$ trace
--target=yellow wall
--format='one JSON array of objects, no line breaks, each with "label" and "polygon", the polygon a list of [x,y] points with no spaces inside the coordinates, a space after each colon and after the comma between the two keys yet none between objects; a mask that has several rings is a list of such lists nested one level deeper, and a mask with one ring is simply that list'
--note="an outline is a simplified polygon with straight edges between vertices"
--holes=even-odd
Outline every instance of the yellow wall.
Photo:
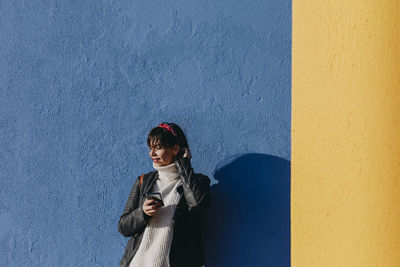
[{"label": "yellow wall", "polygon": [[304,1],[294,0],[293,5],[293,71],[292,102],[292,198],[291,203],[292,247],[292,266],[400,266],[400,0],[372,0]]}]

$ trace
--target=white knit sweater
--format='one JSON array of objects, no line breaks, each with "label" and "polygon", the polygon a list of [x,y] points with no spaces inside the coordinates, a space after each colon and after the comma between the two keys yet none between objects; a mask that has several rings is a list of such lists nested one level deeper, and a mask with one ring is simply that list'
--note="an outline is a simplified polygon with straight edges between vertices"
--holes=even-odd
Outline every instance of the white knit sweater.
[{"label": "white knit sweater", "polygon": [[135,255],[131,261],[128,267],[169,267],[169,252],[173,234],[172,219],[174,215],[177,203],[179,202],[181,196],[176,189],[181,184],[181,180],[179,178],[179,173],[174,162],[169,165],[160,167],[152,165],[158,172],[159,176],[153,188],[152,192],[161,192],[161,194],[164,204],[150,220],[144,231],[142,240],[138,249]]}]

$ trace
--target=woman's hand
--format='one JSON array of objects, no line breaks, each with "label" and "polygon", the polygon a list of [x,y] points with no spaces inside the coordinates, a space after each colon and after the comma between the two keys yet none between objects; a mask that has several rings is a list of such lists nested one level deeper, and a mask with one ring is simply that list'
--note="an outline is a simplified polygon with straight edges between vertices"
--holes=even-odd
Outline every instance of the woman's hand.
[{"label": "woman's hand", "polygon": [[145,214],[150,215],[148,216],[153,216],[162,205],[159,201],[158,203],[155,199],[146,199],[144,203],[142,208]]},{"label": "woman's hand", "polygon": [[184,153],[183,157],[187,157],[187,158],[191,159],[192,155],[191,157],[191,153],[188,147],[183,148],[181,149],[185,152]]}]

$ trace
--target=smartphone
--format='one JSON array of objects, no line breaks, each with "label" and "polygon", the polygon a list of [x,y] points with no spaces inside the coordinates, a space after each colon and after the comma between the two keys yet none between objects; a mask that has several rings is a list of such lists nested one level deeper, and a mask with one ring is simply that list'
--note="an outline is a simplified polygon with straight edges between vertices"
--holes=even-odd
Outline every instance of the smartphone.
[{"label": "smartphone", "polygon": [[159,192],[155,192],[151,193],[146,193],[145,195],[146,199],[155,199],[156,201],[156,203],[161,203],[161,206],[165,206],[164,205],[161,195],[161,193]]}]

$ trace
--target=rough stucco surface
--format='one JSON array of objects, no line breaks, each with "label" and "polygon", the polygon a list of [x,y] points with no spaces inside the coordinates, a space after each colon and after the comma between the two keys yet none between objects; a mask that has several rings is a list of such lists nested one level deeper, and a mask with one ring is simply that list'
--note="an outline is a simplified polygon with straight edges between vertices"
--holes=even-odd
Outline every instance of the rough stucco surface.
[{"label": "rough stucco surface", "polygon": [[399,181],[400,173],[400,89],[400,2],[396,0],[372,1],[293,1],[293,66],[292,177],[291,181],[292,199],[291,207],[292,241],[292,266],[386,266],[395,267],[400,266],[400,185]]},{"label": "rough stucco surface", "polygon": [[148,131],[161,121],[174,121],[186,130],[192,151],[194,169],[211,177],[218,163],[236,154],[254,152],[277,156],[290,161],[290,100],[291,1],[24,1],[0,1],[0,262],[0,266],[117,266],[127,240],[117,232],[117,223],[134,180],[139,175],[152,169],[145,142]]}]

